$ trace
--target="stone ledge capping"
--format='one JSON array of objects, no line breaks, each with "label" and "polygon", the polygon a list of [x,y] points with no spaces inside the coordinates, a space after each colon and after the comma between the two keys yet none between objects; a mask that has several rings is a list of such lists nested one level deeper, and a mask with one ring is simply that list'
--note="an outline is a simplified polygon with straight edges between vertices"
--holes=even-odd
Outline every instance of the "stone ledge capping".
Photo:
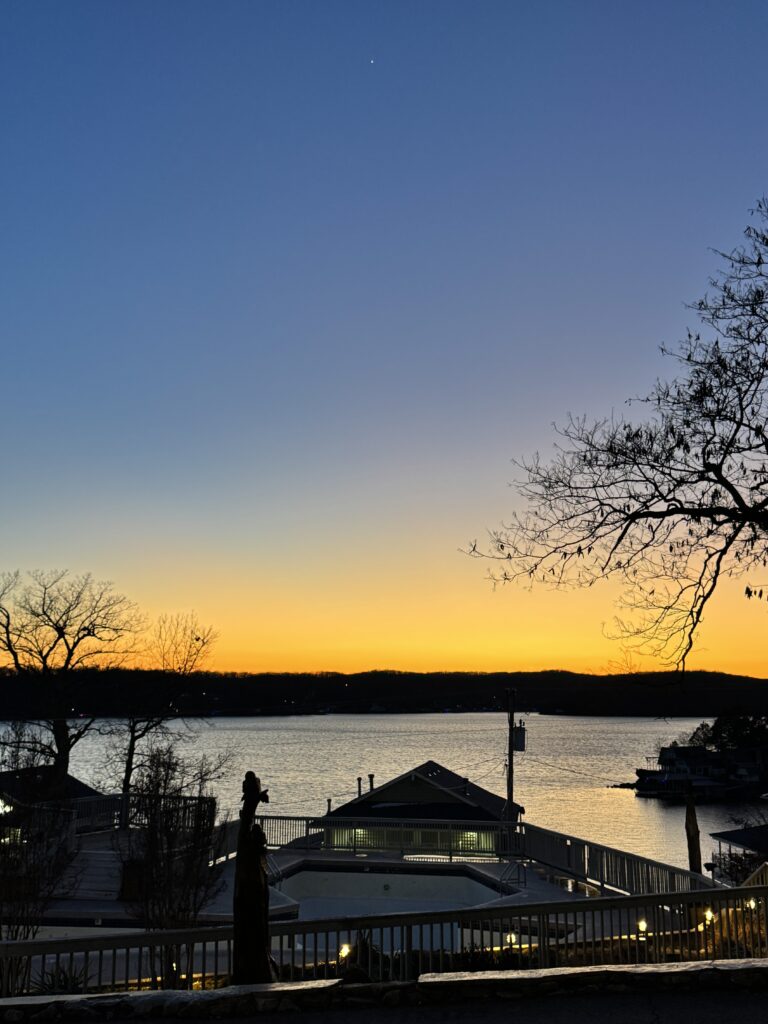
[{"label": "stone ledge capping", "polygon": [[357,1008],[364,1014],[366,1008],[380,1007],[393,1009],[393,1024],[397,1024],[397,1006],[443,1004],[472,1001],[510,1000],[568,994],[598,997],[600,993],[641,991],[737,989],[768,990],[768,960],[744,959],[740,960],[650,965],[619,965],[503,971],[424,974],[417,981],[344,984],[338,979],[239,986],[201,991],[162,991],[122,992],[93,995],[41,995],[0,999],[0,1020],[6,1024],[22,1024],[47,1021],[86,1022],[176,1018],[232,1018],[257,1016],[266,1012]]},{"label": "stone ledge capping", "polygon": [[603,965],[510,971],[436,973],[421,975],[418,982],[419,991],[428,1002],[460,998],[507,997],[576,993],[582,991],[590,992],[708,988],[713,989],[735,988],[768,989],[768,960],[748,959],[659,964]]},{"label": "stone ledge capping", "polygon": [[169,990],[105,993],[88,995],[78,994],[23,996],[0,999],[0,1020],[7,1022],[63,1020],[72,1021],[101,1021],[166,1017],[241,1017],[268,1011],[305,1008],[314,1009],[330,1006],[332,991],[342,983],[337,979],[301,982],[279,982],[251,985],[231,986],[203,991]]}]

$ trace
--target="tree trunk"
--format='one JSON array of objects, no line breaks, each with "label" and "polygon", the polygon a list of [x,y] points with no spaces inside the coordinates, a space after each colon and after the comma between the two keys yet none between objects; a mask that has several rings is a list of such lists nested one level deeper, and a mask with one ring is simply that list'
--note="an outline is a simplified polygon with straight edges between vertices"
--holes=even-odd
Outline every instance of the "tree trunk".
[{"label": "tree trunk", "polygon": [[702,874],[702,867],[700,843],[700,836],[693,790],[689,784],[686,794],[686,807],[685,826],[688,848],[689,867],[690,871]]},{"label": "tree trunk", "polygon": [[129,799],[134,765],[136,746],[136,733],[135,722],[129,720],[129,732],[128,745],[126,750],[124,770],[121,789],[120,829],[124,829],[129,827]]},{"label": "tree trunk", "polygon": [[63,792],[69,768],[71,745],[69,725],[65,718],[53,719],[52,730],[55,748],[55,756],[53,764],[54,774],[54,788]]}]

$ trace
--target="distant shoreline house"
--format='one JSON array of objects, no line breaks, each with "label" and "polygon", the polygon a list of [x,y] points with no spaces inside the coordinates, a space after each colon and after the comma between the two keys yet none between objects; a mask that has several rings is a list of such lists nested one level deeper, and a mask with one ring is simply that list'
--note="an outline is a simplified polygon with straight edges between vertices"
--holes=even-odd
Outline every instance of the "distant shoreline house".
[{"label": "distant shoreline house", "polygon": [[[489,853],[499,852],[500,832],[498,826],[506,821],[517,822],[525,808],[513,802],[512,815],[506,816],[506,799],[481,787],[434,761],[429,760],[379,786],[373,787],[373,776],[369,775],[370,789],[363,793],[360,779],[358,797],[328,812],[322,819],[328,841],[335,848],[367,848],[433,851],[440,854],[450,851]],[[393,829],[389,823],[402,823],[402,829]],[[385,827],[376,828],[376,822],[387,823]],[[483,822],[495,826],[483,830]]]},{"label": "distant shoreline house", "polygon": [[690,789],[697,798],[704,800],[730,800],[758,795],[768,784],[768,747],[744,747],[719,751],[700,746],[671,744],[661,747],[656,758],[647,758],[647,768],[636,768],[637,780],[635,784],[636,795],[683,801]]},{"label": "distant shoreline house", "polygon": [[710,833],[711,838],[717,840],[718,848],[713,858],[713,869],[727,884],[748,885],[768,885],[768,824],[762,823],[718,832]]},{"label": "distant shoreline house", "polygon": [[719,852],[722,853],[722,848],[724,844],[729,853],[734,848],[754,855],[768,862],[768,824],[763,824],[742,827],[710,834],[712,838],[717,840],[719,845]]}]

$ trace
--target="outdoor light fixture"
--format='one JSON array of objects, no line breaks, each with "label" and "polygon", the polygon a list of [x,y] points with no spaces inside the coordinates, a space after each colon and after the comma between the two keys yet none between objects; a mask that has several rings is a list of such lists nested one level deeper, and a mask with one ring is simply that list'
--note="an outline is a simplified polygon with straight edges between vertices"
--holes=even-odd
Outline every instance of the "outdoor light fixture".
[{"label": "outdoor light fixture", "polygon": [[646,919],[640,919],[637,923],[638,930],[642,933],[646,933],[648,926]]},{"label": "outdoor light fixture", "polygon": [[757,905],[755,898],[751,898],[747,903],[747,907],[751,910],[755,910]]},{"label": "outdoor light fixture", "polygon": [[708,907],[705,912],[705,918],[707,925],[711,924],[714,918],[714,912]]},{"label": "outdoor light fixture", "polygon": [[340,959],[344,959],[349,956],[351,952],[351,948],[349,944],[345,943],[340,947],[339,954]]},{"label": "outdoor light fixture", "polygon": [[517,935],[513,932],[509,932],[506,937],[508,945],[514,945],[517,941]]}]

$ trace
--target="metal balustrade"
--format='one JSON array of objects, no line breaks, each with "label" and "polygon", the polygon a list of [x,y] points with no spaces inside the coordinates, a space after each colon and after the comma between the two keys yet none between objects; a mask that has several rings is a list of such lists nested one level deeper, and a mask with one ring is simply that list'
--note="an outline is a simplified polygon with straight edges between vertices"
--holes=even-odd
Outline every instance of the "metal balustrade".
[{"label": "metal balustrade", "polygon": [[[305,980],[340,977],[376,981],[413,979],[421,973],[461,970],[520,969],[609,964],[644,964],[768,956],[768,885],[737,888],[522,905],[493,906],[451,911],[349,917],[307,922],[276,922],[271,925],[272,953],[279,979]],[[229,926],[162,932],[134,932],[74,939],[0,943],[0,995],[216,987],[230,982],[233,929]]]},{"label": "metal balustrade", "polygon": [[[422,972],[673,961],[768,955],[766,928],[768,876],[755,874],[748,888],[727,890],[702,875],[526,823],[434,821],[272,816],[259,816],[270,849],[396,854],[422,860],[498,860],[517,865],[532,863],[619,895],[576,901],[449,911],[271,923],[272,951],[280,977],[294,980],[348,976],[371,980],[410,979]],[[229,983],[233,930],[230,926],[159,932],[127,932],[76,939],[0,943],[0,994],[208,987]],[[78,832],[117,827],[124,806],[119,796],[71,802]],[[227,823],[223,844],[214,856],[229,857],[236,847],[238,822]],[[130,806],[130,818],[138,824],[143,810],[138,802]],[[193,802],[173,809],[183,816],[194,811]]]},{"label": "metal balustrade", "polygon": [[599,887],[602,892],[611,891],[628,894],[665,891],[681,892],[716,887],[716,883],[705,876],[630,853],[522,822],[513,824],[483,821],[468,822],[334,818],[283,817],[265,815],[257,818],[270,848],[290,847],[297,850],[328,850],[342,852],[394,852],[405,855],[433,855],[451,860],[474,859],[506,860],[513,858],[535,862],[567,876]]},{"label": "metal balustrade", "polygon": [[[271,849],[290,847],[297,850],[325,850],[356,853],[385,852],[453,859],[529,860],[600,888],[602,892],[611,891],[629,894],[664,891],[684,891],[714,887],[716,883],[702,875],[613,848],[523,822],[512,824],[492,821],[406,820],[262,815],[257,817]],[[78,833],[118,828],[124,799],[117,795],[70,801]],[[130,824],[140,827],[146,815],[140,796],[131,796],[128,817]],[[224,856],[236,850],[237,820],[227,824]],[[197,797],[174,800],[174,813],[194,813],[198,803]]]},{"label": "metal balustrade", "polygon": [[549,866],[579,880],[621,893],[636,894],[660,892],[682,892],[720,887],[711,878],[680,868],[627,852],[529,824],[519,823],[520,847],[525,857],[537,863]]}]

